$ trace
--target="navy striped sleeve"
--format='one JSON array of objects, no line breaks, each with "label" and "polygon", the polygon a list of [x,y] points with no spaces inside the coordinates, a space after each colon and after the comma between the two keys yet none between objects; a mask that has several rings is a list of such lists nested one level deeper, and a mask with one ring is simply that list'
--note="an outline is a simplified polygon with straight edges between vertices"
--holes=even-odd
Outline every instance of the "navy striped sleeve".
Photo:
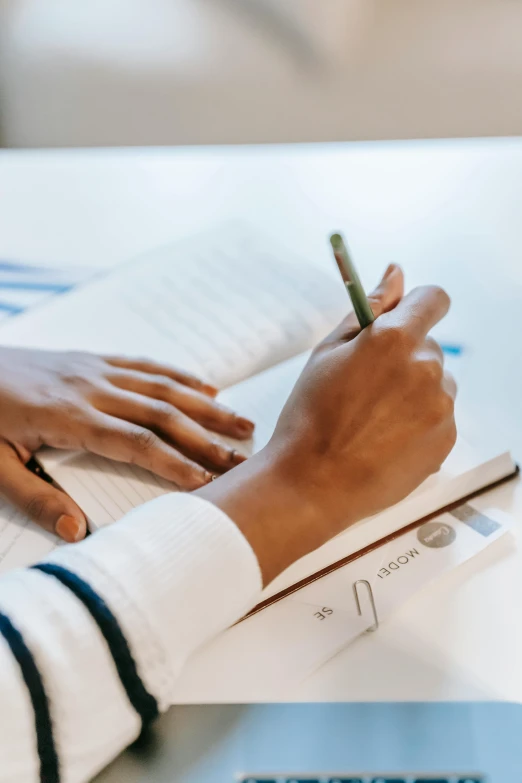
[{"label": "navy striped sleeve", "polygon": [[142,722],[142,732],[146,731],[152,722],[159,714],[158,704],[154,696],[148,692],[139,675],[136,664],[126,639],[115,616],[102,598],[95,592],[91,586],[75,573],[59,565],[50,563],[39,563],[32,568],[53,577],[72,592],[83,604],[99,628],[107,644],[113,659],[120,680],[124,688],[130,703],[138,714]]},{"label": "navy striped sleeve", "polygon": [[21,634],[6,615],[0,613],[0,630],[20,668],[21,674],[29,693],[34,712],[37,750],[40,763],[40,783],[60,783],[59,763],[54,741],[49,704],[42,679],[34,659]]}]

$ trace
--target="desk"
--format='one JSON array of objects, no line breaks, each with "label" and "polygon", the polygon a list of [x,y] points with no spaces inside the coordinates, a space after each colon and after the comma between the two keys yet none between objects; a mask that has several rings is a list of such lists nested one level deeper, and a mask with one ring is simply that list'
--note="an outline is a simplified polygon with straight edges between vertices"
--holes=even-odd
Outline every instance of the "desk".
[{"label": "desk", "polygon": [[[459,409],[466,436],[509,444],[520,462],[522,454],[522,140],[483,140],[479,141],[344,144],[311,146],[43,152],[0,152],[0,257],[51,263],[106,266],[190,232],[195,232],[232,216],[246,219],[319,263],[331,263],[325,241],[328,232],[339,227],[346,233],[367,285],[372,284],[390,259],[403,263],[409,285],[433,281],[446,287],[453,299],[453,308],[437,335],[464,344]],[[522,699],[522,550],[506,539],[424,591],[370,637],[361,638],[300,686],[293,695],[296,700],[371,700]],[[498,489],[491,500],[518,517],[518,530],[522,529],[522,491],[517,484]],[[278,700],[278,693],[267,693],[267,700]]]}]

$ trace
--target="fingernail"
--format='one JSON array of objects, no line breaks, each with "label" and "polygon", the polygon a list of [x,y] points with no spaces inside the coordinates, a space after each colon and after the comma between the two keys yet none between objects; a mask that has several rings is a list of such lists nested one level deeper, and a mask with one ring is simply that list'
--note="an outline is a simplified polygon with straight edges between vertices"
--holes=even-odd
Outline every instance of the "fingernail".
[{"label": "fingernail", "polygon": [[214,440],[213,443],[216,448],[221,462],[229,466],[234,466],[240,464],[247,459],[236,449],[230,448],[218,440]]},{"label": "fingernail", "polygon": [[210,396],[215,397],[217,394],[219,390],[214,386],[213,385],[202,382],[200,387],[202,392]]},{"label": "fingernail", "polygon": [[216,477],[211,473],[207,471],[205,471],[204,474],[204,480],[207,484],[214,480]]},{"label": "fingernail", "polygon": [[55,530],[57,534],[65,541],[69,543],[74,543],[80,540],[82,525],[77,519],[69,515],[61,515],[56,523]]},{"label": "fingernail", "polygon": [[389,278],[396,270],[397,268],[396,264],[391,263],[387,268],[384,274],[382,279],[385,280]]},{"label": "fingernail", "polygon": [[236,415],[235,420],[236,428],[238,432],[245,436],[249,436],[253,433],[255,426],[253,422],[243,417]]},{"label": "fingernail", "polygon": [[230,458],[229,456],[230,462],[234,465],[238,465],[246,461],[247,457],[240,452],[233,448],[230,452]]}]

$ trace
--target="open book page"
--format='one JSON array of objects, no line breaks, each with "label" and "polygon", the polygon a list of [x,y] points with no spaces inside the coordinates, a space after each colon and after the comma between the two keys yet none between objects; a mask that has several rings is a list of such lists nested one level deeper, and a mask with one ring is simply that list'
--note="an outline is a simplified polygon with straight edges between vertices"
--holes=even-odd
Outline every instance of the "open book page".
[{"label": "open book page", "polygon": [[0,500],[0,574],[4,573],[15,568],[28,566],[33,564],[50,553],[59,543],[59,538],[43,530],[30,521],[25,515],[15,509],[9,504]]},{"label": "open book page", "polygon": [[51,349],[81,350],[138,357],[143,356],[191,371],[222,388],[235,383],[313,346],[340,321],[349,308],[346,292],[331,270],[323,271],[243,227],[234,226],[159,249],[96,280],[78,290],[54,300],[52,304],[15,319],[2,329],[2,342],[7,345],[30,346]]},{"label": "open book page", "polygon": [[89,521],[89,529],[94,530],[121,519],[128,511],[170,491],[177,491],[177,487],[165,480],[137,466],[120,463],[92,454],[44,449],[38,455],[39,462],[60,488],[73,498],[85,513]]}]

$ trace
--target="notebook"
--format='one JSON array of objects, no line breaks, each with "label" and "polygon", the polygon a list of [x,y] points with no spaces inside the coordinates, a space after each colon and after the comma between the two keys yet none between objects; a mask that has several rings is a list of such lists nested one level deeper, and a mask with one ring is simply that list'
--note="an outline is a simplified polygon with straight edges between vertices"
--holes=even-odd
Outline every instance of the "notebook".
[{"label": "notebook", "polygon": [[[271,436],[280,411],[308,357],[310,349],[332,329],[347,312],[348,300],[331,264],[324,267],[307,262],[243,226],[227,226],[222,229],[151,252],[54,301],[47,306],[12,321],[1,331],[4,344],[145,356],[190,370],[221,388],[220,400],[256,422],[255,438],[246,447],[251,453],[263,447]],[[282,573],[265,591],[263,598],[269,602],[372,546],[435,513],[515,474],[517,468],[508,450],[489,452],[461,438],[439,473],[429,479],[402,503],[354,526]],[[97,456],[46,449],[37,456],[44,469],[82,507],[93,530],[120,519],[130,509],[177,487],[137,467],[116,463]]]}]

